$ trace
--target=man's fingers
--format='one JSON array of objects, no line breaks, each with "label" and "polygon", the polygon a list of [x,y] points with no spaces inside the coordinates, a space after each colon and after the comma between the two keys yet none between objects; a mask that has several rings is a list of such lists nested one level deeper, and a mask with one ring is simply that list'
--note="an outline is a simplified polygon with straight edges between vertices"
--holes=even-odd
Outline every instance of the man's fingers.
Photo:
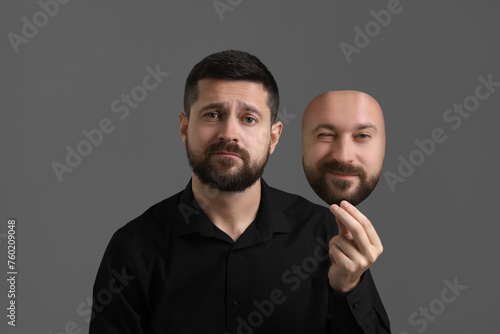
[{"label": "man's fingers", "polygon": [[362,256],[353,241],[349,240],[347,237],[343,236],[339,236],[335,241],[334,243],[351,261],[355,262],[360,260]]},{"label": "man's fingers", "polygon": [[362,225],[357,221],[346,211],[342,208],[334,204],[331,207],[331,211],[335,216],[336,220],[340,220],[340,221],[351,234],[354,241],[359,248],[361,252],[366,252],[371,245],[372,245]]},{"label": "man's fingers", "polygon": [[[338,230],[338,234],[341,235],[350,235],[350,233],[348,229],[340,221],[340,219],[335,218],[336,224],[337,222]],[[332,210],[332,208],[329,209]]]},{"label": "man's fingers", "polygon": [[371,244],[377,247],[381,245],[381,241],[375,229],[369,219],[359,211],[356,207],[352,205],[348,202],[344,200],[340,203],[342,208],[354,218],[357,222],[361,224],[366,233]]},{"label": "man's fingers", "polygon": [[342,201],[340,206],[334,204],[329,209],[334,215],[340,233],[330,240],[329,247],[329,256],[332,261],[332,265],[329,271],[329,278],[331,287],[335,290],[342,291],[346,291],[350,290],[357,285],[361,274],[374,263],[383,250],[379,237],[370,221],[356,208],[346,201]]},{"label": "man's fingers", "polygon": [[369,264],[350,241],[346,239],[341,237],[329,250],[330,259],[333,259],[331,263],[335,264],[338,268],[342,268],[343,273],[350,275],[354,274],[358,271],[366,266],[369,266]]},{"label": "man's fingers", "polygon": [[329,251],[329,255],[332,262],[334,264],[341,265],[339,266],[345,267],[346,264],[352,262],[349,258],[336,243],[333,247],[330,247]]}]

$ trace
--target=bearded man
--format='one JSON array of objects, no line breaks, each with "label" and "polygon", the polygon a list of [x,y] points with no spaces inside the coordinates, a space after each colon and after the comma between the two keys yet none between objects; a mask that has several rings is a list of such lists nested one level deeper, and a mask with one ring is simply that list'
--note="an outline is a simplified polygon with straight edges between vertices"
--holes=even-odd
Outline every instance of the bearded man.
[{"label": "bearded man", "polygon": [[272,74],[256,57],[245,52],[230,50],[209,55],[194,66],[186,81],[184,99],[184,113],[180,114],[180,131],[193,174],[185,189],[155,205],[120,229],[113,235],[102,260],[94,286],[94,301],[90,333],[128,333],[133,334],[190,333],[389,333],[389,321],[368,271],[354,285],[346,274],[328,275],[331,264],[328,243],[338,232],[334,217],[327,209],[294,195],[270,187],[261,177],[269,155],[274,152],[282,131],[282,123],[276,120],[279,103],[278,89]]}]

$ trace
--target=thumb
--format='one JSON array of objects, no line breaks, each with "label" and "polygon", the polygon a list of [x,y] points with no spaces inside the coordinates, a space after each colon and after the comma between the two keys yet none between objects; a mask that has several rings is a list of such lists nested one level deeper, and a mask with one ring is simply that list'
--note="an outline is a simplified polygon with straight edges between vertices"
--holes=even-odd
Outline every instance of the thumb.
[{"label": "thumb", "polygon": [[340,220],[338,217],[335,217],[336,222],[338,227],[338,231],[339,235],[350,235],[350,232]]},{"label": "thumb", "polygon": [[339,207],[335,204],[333,204],[330,208],[331,213],[334,214],[334,217],[338,227],[338,234],[341,235],[349,235],[350,233],[349,231],[341,221],[339,217],[334,213],[336,206],[337,208]]}]

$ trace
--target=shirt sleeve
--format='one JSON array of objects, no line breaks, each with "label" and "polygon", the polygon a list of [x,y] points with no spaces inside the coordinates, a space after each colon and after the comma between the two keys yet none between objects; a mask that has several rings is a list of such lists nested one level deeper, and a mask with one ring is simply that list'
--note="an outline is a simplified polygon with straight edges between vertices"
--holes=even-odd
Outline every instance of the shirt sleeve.
[{"label": "shirt sleeve", "polygon": [[329,333],[334,334],[341,334],[345,333],[354,334],[384,334],[391,333],[389,319],[376,288],[369,269],[362,276],[359,285],[354,289],[345,293],[340,293],[334,292],[329,285],[329,308],[330,326]]},{"label": "shirt sleeve", "polygon": [[130,258],[125,247],[118,237],[114,235],[107,247],[100,265],[93,288],[93,303],[89,334],[99,334],[103,333],[112,334],[140,334],[145,333],[144,325],[145,321],[145,317],[144,312],[145,308],[143,295],[140,288],[140,279],[137,274],[137,269],[133,267],[133,262]]}]

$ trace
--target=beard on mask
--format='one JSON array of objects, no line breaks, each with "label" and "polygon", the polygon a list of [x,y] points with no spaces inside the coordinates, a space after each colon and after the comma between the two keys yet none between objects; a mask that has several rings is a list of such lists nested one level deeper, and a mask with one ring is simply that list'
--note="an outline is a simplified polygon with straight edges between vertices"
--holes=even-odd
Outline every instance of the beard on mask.
[{"label": "beard on mask", "polygon": [[[339,205],[342,200],[346,200],[353,205],[357,205],[369,196],[377,184],[380,177],[381,171],[372,177],[368,177],[367,172],[362,168],[340,162],[336,160],[324,161],[318,164],[317,169],[309,167],[305,163],[304,159],[302,159],[305,175],[311,187],[319,197],[329,205],[335,204]],[[353,180],[348,180],[335,178],[328,174],[328,172],[335,172],[345,174],[356,174],[359,179],[359,184],[353,189],[349,191],[355,183]]]}]

